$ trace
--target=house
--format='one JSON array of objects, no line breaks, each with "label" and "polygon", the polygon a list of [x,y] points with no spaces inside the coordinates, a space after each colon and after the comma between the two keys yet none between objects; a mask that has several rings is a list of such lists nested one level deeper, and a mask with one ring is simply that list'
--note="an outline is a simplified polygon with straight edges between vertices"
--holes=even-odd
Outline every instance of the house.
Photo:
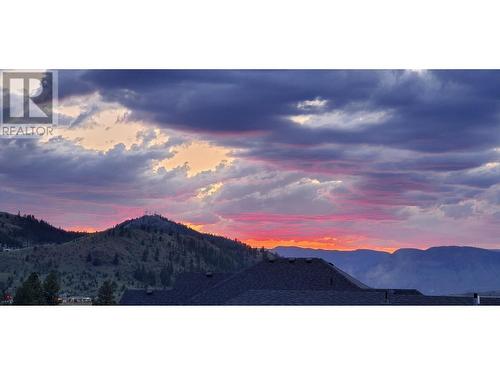
[{"label": "house", "polygon": [[12,304],[13,302],[13,297],[11,293],[5,292],[2,297],[0,304]]},{"label": "house", "polygon": [[125,291],[120,301],[121,305],[457,305],[500,304],[500,298],[489,298],[476,296],[470,297],[446,296],[427,296],[414,289],[374,289],[362,283],[330,263],[318,258],[277,258],[263,261],[249,268],[233,274],[201,273],[186,273],[179,276],[173,288],[169,290],[131,289]]}]

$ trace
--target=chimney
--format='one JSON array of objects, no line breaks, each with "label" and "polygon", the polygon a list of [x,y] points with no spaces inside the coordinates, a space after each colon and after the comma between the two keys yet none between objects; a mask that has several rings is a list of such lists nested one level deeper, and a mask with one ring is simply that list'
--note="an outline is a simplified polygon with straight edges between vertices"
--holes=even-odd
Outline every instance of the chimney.
[{"label": "chimney", "polygon": [[479,297],[478,293],[474,293],[473,296],[473,304],[476,305],[480,305],[480,295]]},{"label": "chimney", "polygon": [[384,303],[387,304],[389,304],[389,291],[387,290],[386,289],[385,294]]}]

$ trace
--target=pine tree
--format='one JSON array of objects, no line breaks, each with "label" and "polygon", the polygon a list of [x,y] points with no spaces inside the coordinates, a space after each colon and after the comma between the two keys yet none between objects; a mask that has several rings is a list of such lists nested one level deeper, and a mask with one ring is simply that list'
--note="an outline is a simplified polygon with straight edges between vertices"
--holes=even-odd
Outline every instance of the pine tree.
[{"label": "pine tree", "polygon": [[44,291],[46,303],[49,305],[58,305],[58,296],[60,288],[58,277],[56,273],[53,270],[46,278],[43,284]]},{"label": "pine tree", "polygon": [[119,265],[119,258],[118,253],[115,253],[114,258],[112,263],[116,266]]},{"label": "pine tree", "polygon": [[164,288],[171,284],[171,279],[172,273],[171,268],[170,268],[165,265],[166,266],[163,266],[160,272],[160,281],[161,283]]},{"label": "pine tree", "polygon": [[33,272],[28,278],[21,286],[17,288],[13,303],[17,305],[42,305],[46,304],[45,294],[40,281],[38,274]]},{"label": "pine tree", "polygon": [[149,286],[155,286],[156,284],[156,276],[154,272],[155,271],[150,270],[147,274],[147,279],[146,279],[148,287]]},{"label": "pine tree", "polygon": [[116,288],[116,284],[112,283],[108,280],[106,280],[99,289],[96,304],[99,305],[114,305],[115,303],[114,296],[114,292]]},{"label": "pine tree", "polygon": [[145,249],[142,256],[142,260],[143,262],[147,262],[148,261],[149,253],[149,249]]}]

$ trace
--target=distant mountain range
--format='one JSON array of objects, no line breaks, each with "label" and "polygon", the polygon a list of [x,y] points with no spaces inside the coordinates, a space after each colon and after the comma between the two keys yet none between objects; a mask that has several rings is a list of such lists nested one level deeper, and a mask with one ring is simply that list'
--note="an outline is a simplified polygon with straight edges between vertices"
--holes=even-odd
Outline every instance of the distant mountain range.
[{"label": "distant mountain range", "polygon": [[94,296],[98,288],[105,279],[116,283],[118,294],[126,288],[140,288],[150,285],[158,288],[170,286],[178,274],[185,272],[234,272],[256,263],[262,256],[262,252],[240,242],[213,235],[201,233],[157,215],[145,216],[124,222],[110,229],[96,233],[75,233],[56,228],[31,216],[23,216],[0,213],[0,243],[5,244],[0,249],[0,292],[5,289],[13,290],[32,272],[37,272],[43,277],[53,270],[59,273],[63,293]]},{"label": "distant mountain range", "polygon": [[426,250],[414,249],[400,249],[392,253],[370,250],[338,251],[292,247],[278,247],[272,250],[283,257],[319,257],[337,266],[369,286],[377,288],[412,288],[420,290],[423,294],[438,295],[460,294],[474,292],[488,292],[496,294],[500,291],[500,252],[496,250],[490,250],[472,247],[446,246],[432,247]]}]

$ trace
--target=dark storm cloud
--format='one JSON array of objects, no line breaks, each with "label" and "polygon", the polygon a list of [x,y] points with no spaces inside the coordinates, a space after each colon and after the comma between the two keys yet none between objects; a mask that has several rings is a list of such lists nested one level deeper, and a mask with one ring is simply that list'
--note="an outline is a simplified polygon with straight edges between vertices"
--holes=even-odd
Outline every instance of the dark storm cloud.
[{"label": "dark storm cloud", "polygon": [[109,186],[128,184],[133,184],[149,171],[152,160],[165,158],[171,156],[167,148],[126,150],[122,144],[117,145],[106,153],[102,152],[88,151],[60,138],[53,138],[45,144],[41,144],[35,139],[0,139],[0,181],[6,186],[13,186],[34,191],[44,189],[59,191],[64,191],[64,186],[71,186],[78,187],[78,191],[82,194],[86,194],[86,188],[106,188],[110,193],[114,193]]},{"label": "dark storm cloud", "polygon": [[[201,134],[217,143],[238,149],[236,156],[269,162],[287,170],[300,170],[304,172],[356,177],[361,195],[372,195],[380,202],[393,199],[393,203],[424,205],[455,193],[452,185],[461,185],[473,188],[486,188],[498,183],[498,169],[473,172],[482,165],[498,161],[499,153],[492,148],[500,146],[500,71],[441,71],[421,72],[399,71],[312,71],[190,70],[138,71],[119,70],[115,71],[70,71],[61,73],[62,95],[97,92],[106,100],[120,103],[133,111],[133,116],[153,121],[161,126]],[[337,126],[327,121],[330,113],[339,113],[348,119],[371,113],[387,114],[381,120],[359,125]],[[321,126],[300,125],[289,118],[297,115],[325,116],[326,120]],[[323,105],[305,105],[306,101],[315,101]]]},{"label": "dark storm cloud", "polygon": [[72,96],[79,95],[83,95],[92,93],[96,91],[96,87],[90,82],[84,79],[85,71],[75,70],[58,70],[58,93],[59,99],[64,99]]},{"label": "dark storm cloud", "polygon": [[370,95],[370,91],[377,83],[377,75],[371,72],[360,72],[353,74],[343,71],[246,71],[92,71],[81,74],[78,79],[83,82],[79,86],[91,85],[108,100],[116,100],[140,113],[147,114],[159,122],[198,131],[217,132],[235,132],[260,130],[273,131],[284,130],[289,123],[283,116],[300,113],[296,103],[305,100],[310,100],[319,97],[328,99],[335,98],[335,106],[347,105],[352,100],[362,100]]},{"label": "dark storm cloud", "polygon": [[[121,143],[106,151],[89,150],[59,137],[43,143],[35,139],[0,139],[0,206],[4,202],[4,191],[14,191],[20,195],[25,194],[40,195],[75,201],[130,205],[136,204],[140,205],[147,199],[182,199],[192,197],[201,188],[206,187],[225,178],[224,174],[230,172],[223,170],[216,173],[201,173],[191,178],[186,177],[187,169],[182,166],[169,170],[162,168],[154,170],[155,163],[173,157],[170,146],[175,145],[176,139],[157,145],[135,145],[128,149]],[[240,174],[251,173],[254,169],[249,172],[244,170],[240,172],[231,171],[231,177],[236,177]]]},{"label": "dark storm cloud", "polygon": [[[401,71],[199,71],[124,71],[65,72],[61,77],[63,95],[70,93],[99,91],[105,100],[117,101],[134,111],[134,115],[152,120],[163,126],[210,134],[220,143],[248,148],[250,152],[261,154],[274,144],[296,147],[339,144],[354,147],[361,145],[377,145],[412,150],[439,153],[451,151],[474,150],[499,145],[500,130],[498,118],[500,107],[499,72],[466,72],[442,71],[421,73]],[[289,116],[301,114],[324,114],[334,110],[349,114],[355,110],[390,112],[391,116],[375,127],[337,129],[326,125],[318,128],[305,127],[292,122]],[[322,107],[298,107],[298,103],[317,98],[326,101]],[[287,147],[281,147],[283,159],[291,152]],[[234,137],[217,137],[218,133],[228,133]]]}]

